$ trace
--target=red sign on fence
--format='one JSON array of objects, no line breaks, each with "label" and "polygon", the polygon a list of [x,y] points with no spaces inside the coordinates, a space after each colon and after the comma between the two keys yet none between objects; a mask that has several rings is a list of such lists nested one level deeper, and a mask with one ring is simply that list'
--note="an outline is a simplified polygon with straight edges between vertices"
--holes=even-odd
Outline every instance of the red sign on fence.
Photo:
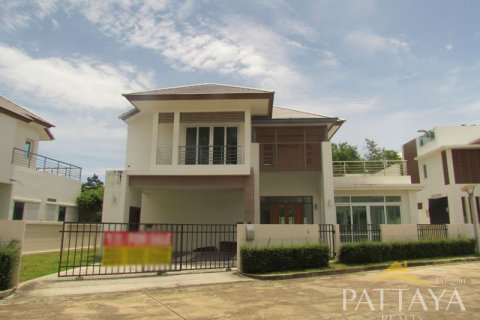
[{"label": "red sign on fence", "polygon": [[172,260],[172,236],[171,232],[136,231],[135,232],[123,231],[104,231],[102,262],[102,266],[123,265],[147,265],[170,264]]}]

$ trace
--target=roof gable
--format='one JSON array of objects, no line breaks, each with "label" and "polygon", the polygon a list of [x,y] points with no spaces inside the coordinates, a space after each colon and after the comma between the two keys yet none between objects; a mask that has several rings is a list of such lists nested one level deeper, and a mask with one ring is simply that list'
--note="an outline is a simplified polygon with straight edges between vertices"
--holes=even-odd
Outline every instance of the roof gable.
[{"label": "roof gable", "polygon": [[124,94],[127,98],[128,96],[151,95],[201,95],[208,94],[206,95],[215,94],[242,94],[269,93],[273,93],[273,91],[263,90],[237,86],[216,84],[212,83],[207,83],[203,84],[200,84],[166,88],[134,93]]},{"label": "roof gable", "polygon": [[8,115],[21,121],[28,123],[35,123],[43,126],[46,133],[50,139],[55,139],[49,129],[50,128],[54,127],[54,125],[45,120],[39,116],[30,111],[23,107],[18,105],[2,96],[0,96],[0,112]]}]

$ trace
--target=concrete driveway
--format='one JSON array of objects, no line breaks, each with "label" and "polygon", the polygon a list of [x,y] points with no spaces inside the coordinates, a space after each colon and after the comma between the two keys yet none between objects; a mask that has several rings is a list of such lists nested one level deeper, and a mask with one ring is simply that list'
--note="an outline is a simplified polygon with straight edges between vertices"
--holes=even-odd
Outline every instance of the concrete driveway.
[{"label": "concrete driveway", "polygon": [[[0,302],[0,319],[181,319],[396,319],[480,319],[480,261],[460,264],[407,268],[400,267],[393,270],[275,281],[232,281],[227,283],[164,288],[147,288],[137,291],[82,294],[54,295],[28,294],[28,290],[20,292],[11,298]],[[205,276],[197,273],[196,277]]]}]

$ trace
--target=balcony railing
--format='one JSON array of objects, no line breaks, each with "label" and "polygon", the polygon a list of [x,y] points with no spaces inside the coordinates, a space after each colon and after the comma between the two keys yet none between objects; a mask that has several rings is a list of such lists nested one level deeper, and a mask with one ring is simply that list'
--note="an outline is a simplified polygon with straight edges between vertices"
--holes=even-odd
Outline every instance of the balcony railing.
[{"label": "balcony railing", "polygon": [[366,175],[389,176],[403,176],[407,175],[406,170],[406,160],[381,160],[379,161],[333,161],[333,172],[334,176],[361,175],[368,176]]},{"label": "balcony railing", "polygon": [[82,168],[71,164],[40,155],[31,152],[27,152],[23,150],[18,148],[14,148],[12,156],[12,164],[25,167],[31,168],[40,171],[49,173],[55,175],[73,179],[80,180]]},{"label": "balcony railing", "polygon": [[184,165],[231,165],[244,164],[244,146],[179,146],[179,164]]}]

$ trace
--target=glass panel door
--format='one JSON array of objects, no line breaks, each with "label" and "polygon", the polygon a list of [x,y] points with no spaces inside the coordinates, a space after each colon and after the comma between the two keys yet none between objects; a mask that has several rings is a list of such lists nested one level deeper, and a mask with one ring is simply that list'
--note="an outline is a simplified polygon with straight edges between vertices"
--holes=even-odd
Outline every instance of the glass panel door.
[{"label": "glass panel door", "polygon": [[385,210],[384,206],[372,206],[374,205],[370,206],[370,213],[371,223],[374,224],[385,224]]},{"label": "glass panel door", "polygon": [[199,127],[198,130],[198,137],[199,135],[198,142],[199,153],[198,160],[198,164],[209,164],[209,136],[210,128],[208,127]]},{"label": "glass panel door", "polygon": [[400,206],[386,206],[387,218],[387,223],[390,224],[400,224],[401,222]]},{"label": "glass panel door", "polygon": [[351,217],[350,206],[337,206],[336,209],[337,224],[351,225]]},{"label": "glass panel door", "polygon": [[213,164],[225,164],[224,155],[225,133],[225,128],[223,127],[214,127],[213,148]]},{"label": "glass panel door", "polygon": [[278,212],[279,210],[279,224],[285,224],[286,222],[286,210],[285,205],[279,205]]},{"label": "glass panel door", "polygon": [[353,224],[367,224],[367,207],[365,206],[352,206]]},{"label": "glass panel door", "polygon": [[237,128],[235,127],[227,127],[226,130],[227,136],[226,143],[227,147],[226,162],[228,164],[237,164]]},{"label": "glass panel door", "polygon": [[185,158],[185,164],[196,164],[196,154],[197,132],[197,128],[187,128],[186,131],[186,137]]}]

